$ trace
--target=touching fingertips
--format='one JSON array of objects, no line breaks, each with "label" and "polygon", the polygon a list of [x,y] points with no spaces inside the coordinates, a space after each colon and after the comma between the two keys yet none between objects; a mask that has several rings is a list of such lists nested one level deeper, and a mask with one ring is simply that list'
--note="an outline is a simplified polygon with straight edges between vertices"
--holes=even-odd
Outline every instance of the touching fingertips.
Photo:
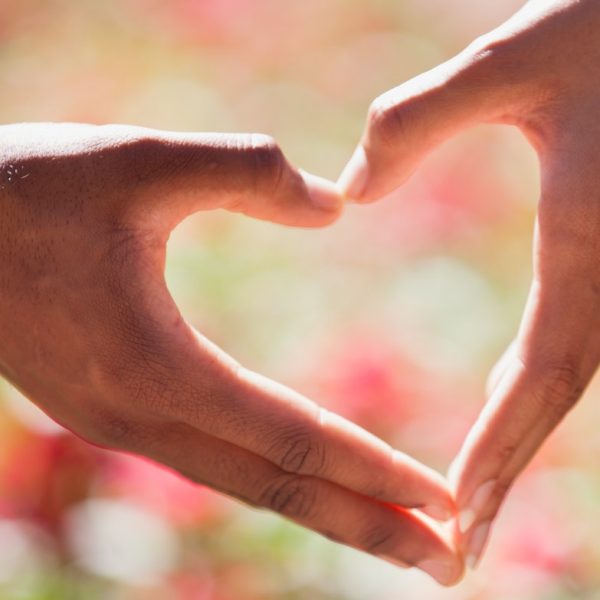
[{"label": "touching fingertips", "polygon": [[422,506],[420,510],[427,515],[439,521],[445,522],[451,519],[455,514],[453,510],[445,506],[430,504],[431,505]]},{"label": "touching fingertips", "polygon": [[417,564],[416,567],[423,571],[435,579],[439,583],[443,585],[451,585],[458,582],[462,574],[462,570],[455,560],[454,562],[432,559],[428,559]]},{"label": "touching fingertips", "polygon": [[313,206],[318,209],[330,212],[336,212],[341,210],[344,203],[344,199],[340,193],[336,185],[325,179],[302,170],[299,170],[307,187],[309,198]]},{"label": "touching fingertips", "polygon": [[369,172],[369,167],[365,151],[362,145],[359,145],[341,174],[338,180],[338,185],[341,191],[348,199],[357,201],[361,199],[367,187]]}]

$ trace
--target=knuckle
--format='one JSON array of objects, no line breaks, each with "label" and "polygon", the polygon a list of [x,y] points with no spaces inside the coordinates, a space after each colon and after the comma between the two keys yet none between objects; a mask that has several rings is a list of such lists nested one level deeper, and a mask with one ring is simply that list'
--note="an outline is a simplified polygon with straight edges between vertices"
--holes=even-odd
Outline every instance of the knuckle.
[{"label": "knuckle", "polygon": [[461,67],[457,75],[470,89],[493,87],[497,89],[514,90],[516,86],[527,86],[536,85],[535,70],[529,69],[530,60],[522,60],[526,52],[518,38],[486,34],[477,39],[468,46],[461,55]]},{"label": "knuckle", "polygon": [[495,36],[493,37],[487,33],[477,37],[467,46],[466,50],[470,55],[475,57],[490,58],[496,57],[506,51],[507,46],[506,42]]},{"label": "knuckle", "polygon": [[248,147],[255,152],[263,152],[268,155],[281,152],[275,139],[270,135],[259,133],[253,133],[248,135]]},{"label": "knuckle", "polygon": [[513,40],[496,36],[492,37],[488,34],[476,38],[466,49],[465,53],[468,57],[467,63],[475,69],[480,67],[488,73],[492,73],[497,69],[504,70],[508,64],[515,61],[515,45]]},{"label": "knuckle", "polygon": [[290,518],[305,519],[310,519],[315,510],[317,493],[315,483],[306,477],[287,474],[277,476],[259,496],[258,504]]},{"label": "knuckle", "polygon": [[153,180],[166,169],[170,170],[174,164],[180,164],[180,161],[166,161],[165,141],[145,135],[132,135],[115,144],[114,157],[125,170],[129,181],[135,185]]},{"label": "knuckle", "polygon": [[396,102],[386,93],[374,100],[369,109],[367,118],[369,138],[376,145],[390,146],[407,132],[411,119],[411,103],[409,99]]},{"label": "knuckle", "polygon": [[358,545],[363,548],[368,552],[372,554],[386,554],[392,549],[394,534],[389,525],[377,524],[366,529],[366,531],[359,536]]},{"label": "knuckle", "polygon": [[253,167],[255,184],[255,188],[257,191],[273,193],[277,191],[281,184],[287,167],[287,162],[281,149],[274,139],[268,135],[260,134],[251,134],[248,146],[248,150]]},{"label": "knuckle", "polygon": [[[173,140],[144,131],[140,132],[135,131],[115,142],[112,151],[106,155],[111,161],[114,172],[119,173],[125,189],[134,190],[151,188],[157,185],[169,184],[186,173],[190,173],[199,167],[204,167],[209,164],[213,150],[208,146]],[[149,206],[146,202],[143,206],[144,211],[148,210]]]},{"label": "knuckle", "polygon": [[584,387],[575,361],[569,358],[557,363],[548,365],[542,368],[538,375],[538,385],[533,394],[535,400],[546,409],[562,413],[570,409],[577,401],[583,392]]},{"label": "knuckle", "polygon": [[497,452],[498,457],[502,462],[504,464],[511,460],[519,447],[517,443],[504,442],[498,449]]},{"label": "knuckle", "polygon": [[325,466],[325,451],[322,443],[315,439],[315,435],[303,428],[299,428],[292,431],[287,431],[278,437],[267,453],[277,465],[286,472],[319,475],[323,473]]}]

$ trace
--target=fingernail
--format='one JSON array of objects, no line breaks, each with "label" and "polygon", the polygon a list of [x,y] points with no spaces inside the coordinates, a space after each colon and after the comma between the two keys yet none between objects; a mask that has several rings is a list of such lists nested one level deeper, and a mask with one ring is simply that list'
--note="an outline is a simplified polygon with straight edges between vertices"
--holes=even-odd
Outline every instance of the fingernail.
[{"label": "fingernail", "polygon": [[491,525],[491,522],[484,522],[475,528],[470,540],[466,556],[466,564],[471,569],[475,569],[478,565],[488,537]]},{"label": "fingernail", "polygon": [[359,200],[365,190],[369,173],[368,163],[364,149],[361,144],[359,145],[346,166],[338,180],[338,185],[344,195],[350,199]]},{"label": "fingernail", "polygon": [[455,567],[451,564],[440,561],[432,560],[426,560],[416,565],[416,567],[427,573],[442,585],[448,585],[454,582],[456,578]]},{"label": "fingernail", "polygon": [[472,526],[476,519],[476,514],[474,510],[468,508],[460,511],[458,521],[460,533],[464,533]]},{"label": "fingernail", "polygon": [[476,520],[478,515],[485,507],[492,494],[498,480],[493,479],[483,483],[473,494],[467,506],[460,511],[458,521],[460,530],[463,534],[470,529]]},{"label": "fingernail", "polygon": [[424,505],[420,510],[424,513],[435,519],[443,522],[447,521],[452,518],[454,514],[449,508],[436,505]]},{"label": "fingernail", "polygon": [[330,211],[336,211],[340,209],[343,204],[343,199],[334,184],[326,179],[312,174],[300,169],[298,169],[306,185],[312,205],[321,210]]}]

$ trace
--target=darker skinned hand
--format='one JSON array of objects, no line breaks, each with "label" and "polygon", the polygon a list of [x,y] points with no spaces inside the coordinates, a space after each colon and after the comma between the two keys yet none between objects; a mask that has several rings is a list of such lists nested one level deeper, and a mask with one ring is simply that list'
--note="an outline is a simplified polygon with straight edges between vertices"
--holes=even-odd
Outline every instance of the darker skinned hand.
[{"label": "darker skinned hand", "polygon": [[192,328],[181,315],[167,289],[164,278],[166,244],[171,230],[185,217],[197,211],[223,209],[290,226],[321,227],[338,219],[343,201],[333,184],[294,169],[270,137],[256,135],[184,134],[121,126],[27,124],[0,126],[0,372],[58,422],[93,444],[147,456],[190,478],[254,506],[271,509],[330,538],[406,566],[418,566],[446,585],[455,582],[463,572],[462,560],[435,524],[406,509],[418,507],[435,516],[450,516],[455,503],[442,477],[342,417],[332,414],[305,397],[243,367]]}]

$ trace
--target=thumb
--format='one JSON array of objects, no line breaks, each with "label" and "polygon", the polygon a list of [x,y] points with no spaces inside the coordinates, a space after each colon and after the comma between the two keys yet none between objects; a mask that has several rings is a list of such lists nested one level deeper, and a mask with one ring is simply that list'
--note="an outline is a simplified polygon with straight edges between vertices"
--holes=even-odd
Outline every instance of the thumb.
[{"label": "thumb", "polygon": [[508,85],[504,76],[508,69],[510,49],[502,42],[493,42],[480,38],[452,59],[379,96],[371,105],[362,139],[339,179],[338,184],[344,194],[355,201],[368,202],[389,194],[403,183],[432,149],[461,130],[478,122],[509,121],[519,97],[517,85]]},{"label": "thumb", "polygon": [[126,140],[119,144],[121,160],[133,188],[130,193],[138,222],[145,216],[169,230],[193,212],[220,208],[245,214],[252,217],[291,226],[318,227],[329,224],[339,217],[344,203],[335,183],[293,168],[273,138],[260,134],[179,133],[137,128],[127,128]]}]

